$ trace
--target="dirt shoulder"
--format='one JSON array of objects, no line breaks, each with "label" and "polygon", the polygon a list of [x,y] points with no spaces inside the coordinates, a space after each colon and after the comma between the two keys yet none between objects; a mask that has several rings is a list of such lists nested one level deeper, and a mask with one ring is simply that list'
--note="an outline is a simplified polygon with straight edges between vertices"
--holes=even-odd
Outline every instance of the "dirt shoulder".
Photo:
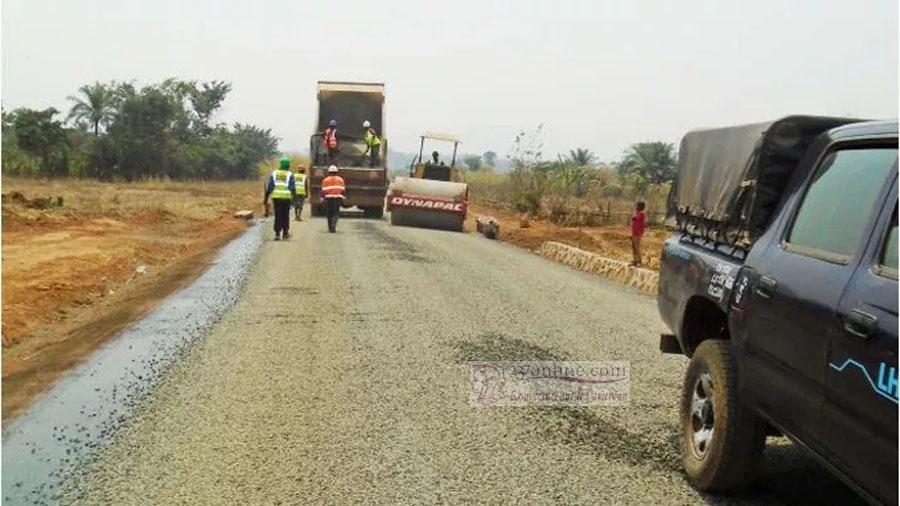
[{"label": "dirt shoulder", "polygon": [[110,184],[75,180],[45,181],[5,178],[3,188],[2,280],[3,284],[3,392],[2,415],[4,420],[24,409],[60,376],[127,325],[151,311],[158,302],[196,277],[211,262],[219,248],[246,228],[246,223],[231,216],[236,209],[255,209],[260,199],[258,182],[212,183],[156,183]]},{"label": "dirt shoulder", "polygon": [[[478,215],[491,215],[500,222],[500,240],[532,251],[538,249],[544,241],[556,241],[573,246],[611,258],[630,262],[632,258],[629,226],[615,225],[588,227],[564,227],[553,223],[545,219],[528,219],[528,227],[522,227],[522,221],[517,213],[481,204],[471,204],[467,220],[467,229],[475,231],[475,220]],[[664,242],[669,235],[669,231],[662,229],[646,229],[643,241],[643,263],[648,269],[658,270],[660,254]]]}]

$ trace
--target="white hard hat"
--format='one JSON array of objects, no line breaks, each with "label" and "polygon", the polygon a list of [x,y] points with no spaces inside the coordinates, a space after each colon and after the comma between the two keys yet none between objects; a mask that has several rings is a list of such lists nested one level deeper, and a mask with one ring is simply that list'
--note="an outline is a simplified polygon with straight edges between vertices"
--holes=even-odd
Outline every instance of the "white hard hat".
[{"label": "white hard hat", "polygon": [[363,123],[363,127],[365,128],[369,128],[371,125],[370,121],[366,120]]},{"label": "white hard hat", "polygon": [[334,173],[338,172],[338,167],[335,165],[330,165],[327,170],[328,173]]}]

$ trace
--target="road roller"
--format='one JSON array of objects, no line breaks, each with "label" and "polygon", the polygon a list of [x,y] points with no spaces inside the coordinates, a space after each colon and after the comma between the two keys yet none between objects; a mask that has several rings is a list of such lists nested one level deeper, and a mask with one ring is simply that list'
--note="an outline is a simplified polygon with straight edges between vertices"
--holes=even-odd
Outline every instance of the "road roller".
[{"label": "road roller", "polygon": [[[389,187],[386,197],[386,208],[390,212],[392,225],[407,226],[458,231],[462,231],[468,207],[468,185],[461,181],[460,173],[455,164],[460,141],[455,136],[443,133],[427,132],[420,136],[420,150],[417,158],[412,161],[408,177],[396,177]],[[426,143],[434,141],[451,143],[453,148],[449,166],[441,159],[438,151],[433,151],[428,161],[423,159]]]}]

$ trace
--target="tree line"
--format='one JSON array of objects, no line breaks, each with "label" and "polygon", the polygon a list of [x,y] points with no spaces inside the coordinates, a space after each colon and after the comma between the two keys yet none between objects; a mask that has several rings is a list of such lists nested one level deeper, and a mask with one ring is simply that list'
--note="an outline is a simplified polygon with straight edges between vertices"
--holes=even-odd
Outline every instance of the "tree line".
[{"label": "tree line", "polygon": [[54,177],[70,176],[129,181],[159,177],[177,179],[247,179],[257,177],[257,165],[278,153],[278,140],[269,129],[238,123],[231,125],[211,122],[214,114],[221,106],[232,88],[230,83],[219,81],[202,82],[168,79],[162,82],[137,88],[133,83],[96,83],[80,87],[77,94],[68,97],[71,107],[66,115],[52,107],[41,110],[22,108],[2,112],[3,174]]}]

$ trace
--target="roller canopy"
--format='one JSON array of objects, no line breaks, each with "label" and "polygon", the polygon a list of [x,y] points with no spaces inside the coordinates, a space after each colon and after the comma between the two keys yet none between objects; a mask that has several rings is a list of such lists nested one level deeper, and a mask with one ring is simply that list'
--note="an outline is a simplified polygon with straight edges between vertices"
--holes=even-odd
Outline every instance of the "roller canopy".
[{"label": "roller canopy", "polygon": [[457,143],[461,142],[457,137],[451,134],[439,132],[425,132],[421,137],[427,139],[431,139]]}]

